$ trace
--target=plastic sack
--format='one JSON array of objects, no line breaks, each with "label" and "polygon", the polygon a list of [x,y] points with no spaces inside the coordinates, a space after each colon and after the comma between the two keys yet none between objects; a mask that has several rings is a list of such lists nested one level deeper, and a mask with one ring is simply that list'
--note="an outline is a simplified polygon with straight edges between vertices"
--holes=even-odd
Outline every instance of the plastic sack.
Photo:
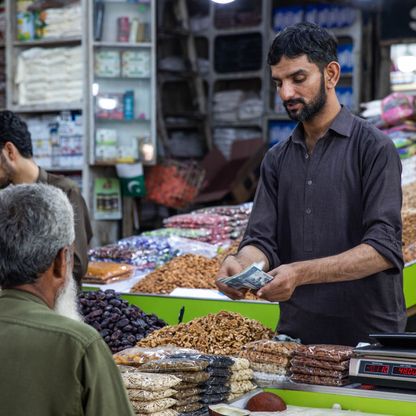
[{"label": "plastic sack", "polygon": [[254,382],[260,387],[269,387],[273,385],[275,383],[277,384],[285,382],[289,380],[287,376],[288,375],[278,374],[274,374],[262,372],[254,372],[253,377]]},{"label": "plastic sack", "polygon": [[195,411],[185,412],[179,414],[179,416],[203,416],[208,415],[208,408],[204,406],[199,409]]},{"label": "plastic sack", "polygon": [[349,366],[349,360],[338,362],[339,363],[329,361],[319,360],[297,356],[299,357],[294,357],[291,361],[291,366],[301,366],[314,367],[331,370],[337,371],[341,371],[348,370]]},{"label": "plastic sack", "polygon": [[113,355],[113,358],[116,364],[123,365],[127,365],[139,367],[148,362],[161,359],[173,355],[183,352],[198,352],[195,350],[170,346],[168,345],[163,347],[151,348],[134,347],[123,350]]},{"label": "plastic sack", "polygon": [[208,385],[204,387],[203,388],[204,394],[207,395],[228,393],[230,390],[229,384],[224,384],[226,385],[220,384],[217,384],[213,385]]},{"label": "plastic sack", "polygon": [[328,361],[339,362],[344,361],[350,359],[353,353],[353,347],[340,345],[317,344],[315,345],[301,345],[297,351],[296,355],[315,359]]},{"label": "plastic sack", "polygon": [[228,393],[223,393],[225,394],[220,394],[206,395],[201,398],[201,403],[206,404],[214,404],[219,403],[227,399],[228,395]]},{"label": "plastic sack", "polygon": [[159,360],[153,361],[143,364],[140,368],[141,371],[146,372],[160,372],[164,373],[169,372],[176,372],[180,371],[189,372],[199,372],[204,370],[208,367],[208,362],[200,360],[195,360],[180,358],[174,358],[170,357]]},{"label": "plastic sack", "polygon": [[162,411],[171,407],[176,404],[176,400],[171,398],[164,398],[166,399],[161,399],[148,402],[135,401],[131,401],[132,406],[135,411],[146,414]]},{"label": "plastic sack", "polygon": [[201,385],[198,383],[182,382],[177,386],[175,388],[176,391],[177,389],[178,393],[182,391],[186,391],[189,389],[194,389],[199,387]]},{"label": "plastic sack", "polygon": [[228,377],[220,377],[210,376],[205,383],[204,386],[205,387],[216,385],[228,385],[229,383]]},{"label": "plastic sack", "polygon": [[216,256],[218,250],[218,246],[207,242],[197,241],[191,239],[175,236],[173,236],[168,239],[170,245],[180,252],[182,254],[194,254],[203,256],[208,258],[212,258]]},{"label": "plastic sack", "polygon": [[143,373],[137,370],[133,367],[129,367],[119,366],[124,385],[127,388],[139,389],[151,391],[159,391],[174,387],[180,383],[181,379],[173,375],[165,374]]},{"label": "plastic sack", "polygon": [[151,391],[136,389],[127,389],[128,396],[130,400],[143,401],[149,401],[167,398],[171,397],[177,393],[176,390],[170,389],[163,390],[157,391]]},{"label": "plastic sack", "polygon": [[324,377],[308,375],[300,374],[292,374],[290,380],[297,383],[312,384],[318,385],[335,386],[343,386],[348,384],[349,382],[348,378],[340,379],[335,378],[331,377]]},{"label": "plastic sack", "polygon": [[207,367],[206,370],[212,377],[222,377],[229,378],[231,375],[231,370],[227,369],[228,368],[214,367]]}]

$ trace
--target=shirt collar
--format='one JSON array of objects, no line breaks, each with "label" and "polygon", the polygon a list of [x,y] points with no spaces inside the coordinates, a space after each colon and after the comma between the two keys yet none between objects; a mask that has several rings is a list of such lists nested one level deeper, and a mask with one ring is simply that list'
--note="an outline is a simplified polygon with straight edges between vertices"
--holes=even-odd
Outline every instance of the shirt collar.
[{"label": "shirt collar", "polygon": [[45,306],[48,307],[46,303],[39,297],[29,292],[21,290],[15,289],[5,289],[0,291],[0,298],[12,298],[22,300],[32,301],[34,302]]},{"label": "shirt collar", "polygon": [[39,175],[37,180],[36,183],[46,183],[47,181],[47,172],[43,169],[40,166],[39,169]]},{"label": "shirt collar", "polygon": [[[351,113],[348,109],[341,105],[341,109],[332,122],[329,129],[340,135],[345,137],[349,137],[351,133],[353,121],[353,117]],[[298,123],[293,132],[291,138],[294,143],[304,143],[304,131],[302,123]]]}]

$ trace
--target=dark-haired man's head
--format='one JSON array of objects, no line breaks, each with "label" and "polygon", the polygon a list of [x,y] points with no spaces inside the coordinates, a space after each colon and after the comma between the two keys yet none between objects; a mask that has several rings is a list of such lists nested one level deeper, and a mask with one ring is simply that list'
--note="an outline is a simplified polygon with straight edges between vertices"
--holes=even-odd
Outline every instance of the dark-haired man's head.
[{"label": "dark-haired man's head", "polygon": [[25,169],[27,173],[28,164],[32,169],[34,164],[31,160],[33,155],[31,136],[26,123],[17,115],[10,111],[0,111],[0,189],[5,187],[12,183],[16,183],[16,179],[21,176],[19,169]]},{"label": "dark-haired man's head", "polygon": [[[288,114],[292,119],[303,122],[311,120],[320,112],[327,102],[327,91],[326,74],[332,82],[339,77],[339,68],[337,54],[337,41],[329,32],[312,23],[301,23],[285,29],[277,35],[272,44],[268,56],[268,63],[271,67],[272,76],[275,81],[284,106]],[[332,73],[337,70],[338,74]]]}]

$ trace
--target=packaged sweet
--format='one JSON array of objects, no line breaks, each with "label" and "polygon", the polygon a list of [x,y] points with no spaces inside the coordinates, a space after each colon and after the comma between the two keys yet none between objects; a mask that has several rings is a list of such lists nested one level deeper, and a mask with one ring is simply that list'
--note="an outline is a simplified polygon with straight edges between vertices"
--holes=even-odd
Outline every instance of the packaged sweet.
[{"label": "packaged sweet", "polygon": [[293,342],[282,342],[271,340],[260,340],[258,341],[254,341],[245,345],[243,348],[244,350],[262,352],[270,354],[283,355],[289,357],[293,356],[299,347],[300,344]]},{"label": "packaged sweet", "polygon": [[174,358],[170,357],[168,358],[164,358],[160,360],[153,361],[143,364],[140,368],[141,371],[148,372],[160,372],[165,373],[182,371],[187,372],[198,372],[202,371],[206,369],[208,365],[208,361],[198,360],[194,360],[182,358]]},{"label": "packaged sweet", "polygon": [[232,366],[236,361],[232,358],[227,356],[208,354],[200,354],[202,353],[197,354],[189,353],[184,352],[179,354],[172,355],[172,358],[185,358],[197,360],[203,360],[208,362],[209,366],[207,369],[209,371],[213,368],[228,368]]},{"label": "packaged sweet", "polygon": [[289,369],[288,365],[284,365],[284,366],[277,364],[261,363],[251,362],[250,366],[253,371],[256,372],[272,373],[273,374],[284,375],[288,373],[288,369]]},{"label": "packaged sweet", "polygon": [[323,360],[327,361],[340,362],[350,359],[353,353],[353,347],[340,345],[317,344],[315,345],[300,345],[298,351],[297,349],[296,355],[316,359]]},{"label": "packaged sweet", "polygon": [[178,399],[176,396],[177,401],[176,406],[180,406],[178,407],[189,405],[193,403],[198,402],[200,401],[201,397],[200,395],[192,395],[194,396],[189,396]]},{"label": "packaged sweet", "polygon": [[148,362],[153,361],[159,360],[163,358],[178,354],[182,352],[185,353],[196,353],[197,351],[192,349],[180,348],[173,346],[168,345],[163,347],[149,348],[134,347],[123,350],[113,355],[113,359],[115,360],[116,364],[123,365],[128,365],[132,366],[139,367]]},{"label": "packaged sweet", "polygon": [[233,393],[247,392],[253,390],[256,386],[250,381],[236,381],[230,383],[230,392]]},{"label": "packaged sweet", "polygon": [[182,391],[187,391],[188,389],[192,389],[191,390],[199,387],[200,385],[199,383],[183,382],[182,381],[179,385],[175,386],[175,388],[178,392],[178,393]]},{"label": "packaged sweet", "polygon": [[275,383],[279,384],[287,381],[290,379],[284,374],[276,374],[263,372],[259,372],[255,371],[253,375],[253,380],[256,384],[257,386],[262,387],[271,387]]},{"label": "packaged sweet", "polygon": [[174,410],[175,410],[180,413],[183,413],[194,412],[201,409],[201,408],[205,407],[202,403],[196,402],[190,404],[182,406],[175,406]]},{"label": "packaged sweet", "polygon": [[224,394],[220,394],[204,395],[200,400],[200,402],[206,404],[213,404],[218,403],[224,401],[228,397],[228,393],[222,393]]},{"label": "packaged sweet", "polygon": [[339,379],[331,377],[324,377],[316,376],[301,374],[293,374],[290,378],[291,381],[299,383],[311,384],[331,386],[343,386],[349,384],[348,378]]},{"label": "packaged sweet", "polygon": [[227,393],[228,394],[230,390],[229,384],[216,384],[212,385],[205,385],[200,387],[203,389],[205,395],[215,395]]},{"label": "packaged sweet", "polygon": [[290,358],[286,356],[278,355],[267,353],[260,352],[247,350],[240,351],[240,357],[247,358],[250,362],[263,363],[267,363],[274,364],[282,366],[286,366],[289,364]]},{"label": "packaged sweet", "polygon": [[210,376],[206,381],[204,385],[205,387],[218,385],[223,386],[228,386],[229,384],[229,382],[228,377],[220,377]]},{"label": "packaged sweet", "polygon": [[246,369],[250,368],[250,363],[248,359],[241,357],[229,357],[232,359],[233,363],[231,366],[231,368],[233,371]]},{"label": "packaged sweet", "polygon": [[230,370],[226,368],[216,367],[207,367],[206,370],[211,376],[216,377],[222,377],[229,378],[231,374],[231,370]]},{"label": "packaged sweet", "polygon": [[192,388],[176,391],[175,396],[175,398],[179,401],[187,397],[193,396],[200,395],[203,393],[203,389],[198,387],[193,387],[195,388]]},{"label": "packaged sweet", "polygon": [[331,370],[340,371],[348,370],[349,366],[349,360],[338,362],[319,360],[299,356],[295,356],[297,357],[292,358],[291,363],[292,366],[303,366],[314,367]]},{"label": "packaged sweet", "polygon": [[330,370],[316,367],[310,367],[304,366],[292,365],[291,370],[292,373],[297,374],[301,374],[317,376],[324,377],[330,377],[334,378],[341,379],[349,375],[347,370],[341,371]]},{"label": "packaged sweet", "polygon": [[133,274],[135,269],[132,265],[120,263],[102,262],[88,262],[88,269],[86,274],[83,278],[83,282],[88,283],[96,283],[101,284],[108,283],[120,280],[130,278]]},{"label": "packaged sweet", "polygon": [[164,398],[166,399],[161,399],[148,402],[136,401],[131,401],[132,406],[135,411],[141,413],[148,414],[162,411],[171,407],[176,404],[176,400],[171,398]]},{"label": "packaged sweet", "polygon": [[159,391],[168,389],[173,388],[181,382],[181,379],[173,375],[169,374],[143,373],[139,371],[133,367],[123,366],[118,366],[119,370],[120,370],[123,381],[126,388],[137,389],[152,391]]}]

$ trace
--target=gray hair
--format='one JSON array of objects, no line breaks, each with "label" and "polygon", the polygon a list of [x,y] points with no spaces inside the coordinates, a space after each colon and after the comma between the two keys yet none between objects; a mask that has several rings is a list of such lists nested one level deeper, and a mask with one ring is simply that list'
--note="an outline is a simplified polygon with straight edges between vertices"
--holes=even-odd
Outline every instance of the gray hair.
[{"label": "gray hair", "polygon": [[44,184],[23,184],[15,186],[11,185],[0,192],[0,288],[10,288],[23,284],[32,283],[51,266],[60,249],[72,244],[75,238],[73,209],[66,195],[58,188]]}]

